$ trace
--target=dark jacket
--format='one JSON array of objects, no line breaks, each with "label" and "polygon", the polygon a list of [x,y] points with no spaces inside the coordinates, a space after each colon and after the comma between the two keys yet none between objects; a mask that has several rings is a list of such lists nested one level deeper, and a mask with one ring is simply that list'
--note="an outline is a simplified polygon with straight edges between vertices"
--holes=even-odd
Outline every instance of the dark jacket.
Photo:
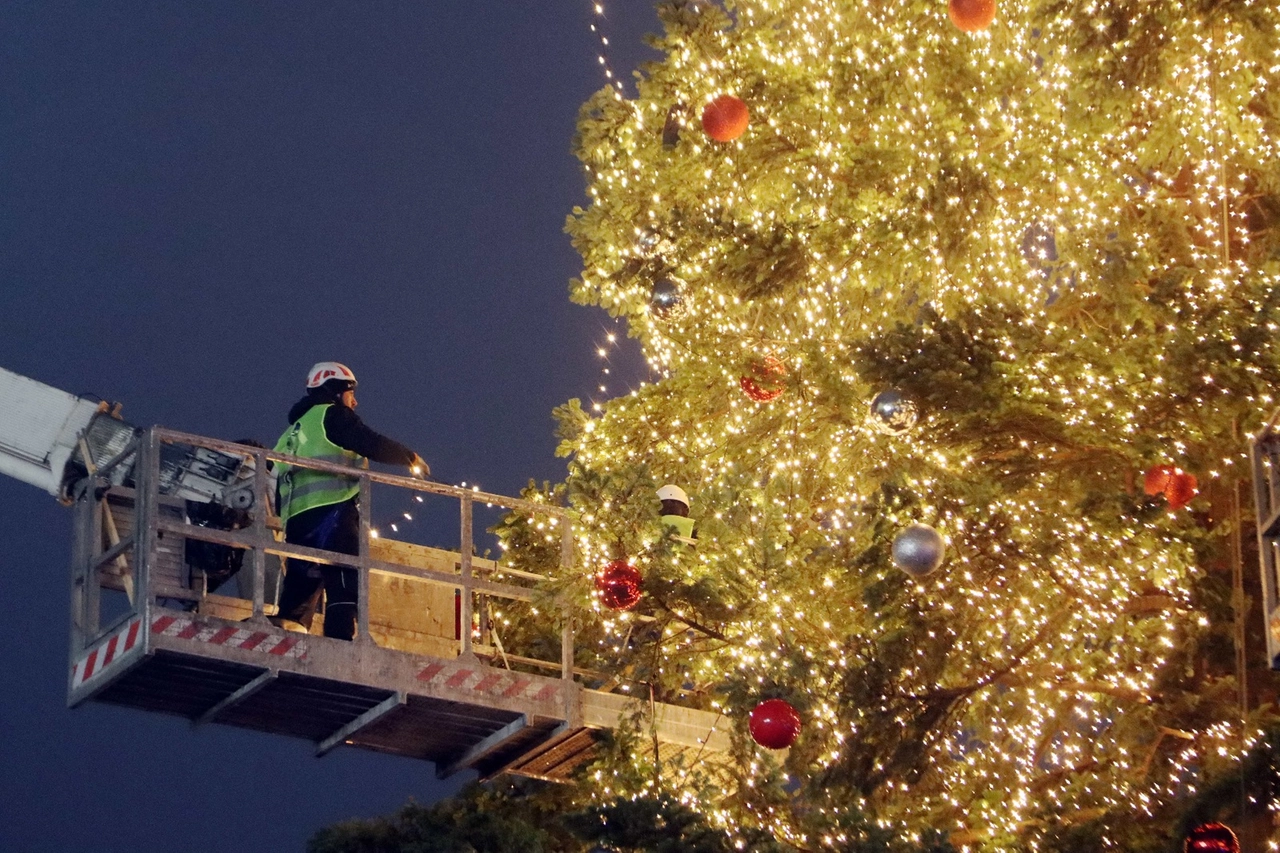
[{"label": "dark jacket", "polygon": [[374,461],[386,464],[408,466],[413,460],[414,452],[404,445],[369,428],[353,410],[343,405],[339,399],[327,399],[307,394],[289,410],[288,421],[293,424],[315,405],[334,404],[325,414],[324,425],[327,436],[334,444]]}]

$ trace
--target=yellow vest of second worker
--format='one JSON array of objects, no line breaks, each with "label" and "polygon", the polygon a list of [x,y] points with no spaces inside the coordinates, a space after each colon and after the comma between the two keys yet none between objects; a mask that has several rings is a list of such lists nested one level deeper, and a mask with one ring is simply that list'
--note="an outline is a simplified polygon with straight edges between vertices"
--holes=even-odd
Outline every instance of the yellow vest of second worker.
[{"label": "yellow vest of second worker", "polygon": [[[359,482],[357,477],[337,474],[278,463],[280,471],[278,486],[280,501],[279,515],[284,522],[304,511],[347,501],[359,494]],[[342,448],[330,441],[324,427],[324,418],[332,403],[312,407],[281,436],[274,449],[278,452],[314,460],[357,467],[366,465],[366,460],[355,452]]]},{"label": "yellow vest of second worker", "polygon": [[663,515],[660,520],[665,524],[676,528],[676,536],[686,539],[692,539],[695,525],[694,519],[688,517],[676,515]]}]

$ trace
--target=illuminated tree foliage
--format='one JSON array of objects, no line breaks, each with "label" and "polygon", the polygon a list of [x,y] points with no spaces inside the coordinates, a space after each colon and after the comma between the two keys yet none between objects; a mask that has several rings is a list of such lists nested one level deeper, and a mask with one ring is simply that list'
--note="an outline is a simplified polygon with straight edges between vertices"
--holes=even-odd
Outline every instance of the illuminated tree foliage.
[{"label": "illuminated tree foliage", "polygon": [[[733,760],[654,767],[652,749],[609,751],[588,778],[589,795],[604,803],[672,798],[739,839],[759,831],[797,849],[873,850],[867,826],[924,844],[930,829],[971,850],[1054,849],[1087,827],[1099,844],[1122,837],[1127,850],[1169,843],[1173,809],[1235,766],[1261,721],[1242,723],[1230,641],[1230,494],[1247,472],[1242,437],[1275,404],[1280,190],[1280,7],[1260,0],[1002,0],[990,29],[962,33],[941,0],[731,0],[661,3],[660,59],[638,76],[634,100],[605,88],[582,109],[576,150],[587,170],[589,202],[567,224],[584,264],[572,298],[625,320],[654,373],[630,394],[584,408],[575,401],[558,410],[570,474],[563,488],[576,512],[580,574],[560,581],[584,613],[579,662],[639,695],[637,732],[649,697],[721,711],[739,732]],[[772,697],[788,700],[804,719],[799,741],[785,754],[760,750],[746,734],[749,710]],[[889,556],[895,536],[913,522],[933,526],[947,541],[944,565],[920,579],[898,570]],[[644,574],[644,598],[632,612],[609,611],[593,595],[592,571],[624,558]],[[653,492],[669,481],[688,491],[699,530],[696,549],[670,541]],[[726,93],[748,105],[750,125],[735,141],[715,142],[702,128],[703,105]],[[900,391],[920,412],[912,428],[892,435],[868,421],[869,402],[882,390]],[[1201,491],[1192,501],[1144,489],[1144,474],[1161,465],[1193,473]],[[541,569],[537,534],[514,519],[504,531],[513,559]],[[782,393],[765,403],[743,392],[752,383]]]}]

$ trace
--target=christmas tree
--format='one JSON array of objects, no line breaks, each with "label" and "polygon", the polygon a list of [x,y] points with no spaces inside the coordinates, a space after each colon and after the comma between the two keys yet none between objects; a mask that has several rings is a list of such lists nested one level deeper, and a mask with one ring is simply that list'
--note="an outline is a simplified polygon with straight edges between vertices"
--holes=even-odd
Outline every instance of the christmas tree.
[{"label": "christmas tree", "polygon": [[[1280,6],[1240,0],[951,0],[734,0],[661,3],[663,59],[638,74],[634,99],[605,88],[583,108],[576,148],[589,176],[589,201],[567,224],[584,266],[571,296],[623,319],[654,371],[652,380],[591,410],[573,402],[559,410],[583,574],[564,580],[596,645],[578,658],[653,698],[719,710],[735,722],[740,747],[726,766],[656,766],[651,749],[621,749],[594,771],[594,795],[602,800],[675,796],[730,834],[761,830],[796,849],[853,849],[870,825],[912,840],[930,828],[971,849],[1049,848],[1084,830],[1124,850],[1169,842],[1171,810],[1229,771],[1257,739],[1262,712],[1244,717],[1232,642],[1230,549],[1243,513],[1231,511],[1248,473],[1244,436],[1276,405],[1280,100]],[[785,754],[767,751],[749,736],[751,710],[774,698],[796,710],[801,732]],[[654,494],[666,483],[687,491],[697,545],[673,539]],[[641,579],[634,609],[599,593],[589,574],[621,560]],[[508,530],[514,553],[533,540]]]},{"label": "christmas tree", "polygon": [[[636,712],[581,780],[577,832],[614,849],[662,849],[662,827],[690,827],[682,850],[1162,850],[1180,847],[1189,820],[1230,794],[1272,711],[1243,689],[1246,437],[1277,403],[1280,185],[1280,5],[1248,0],[964,0],[673,0],[660,4],[662,58],[637,75],[634,98],[607,87],[583,107],[575,149],[587,169],[589,202],[567,224],[584,266],[571,297],[624,320],[653,373],[624,397],[557,410],[569,478],[529,494],[574,507],[578,571],[557,581],[578,616],[577,666],[597,674],[593,685],[637,695]],[[733,754],[666,757],[647,745],[649,700],[719,711],[736,731]],[[535,571],[556,571],[559,538],[514,515],[501,528],[508,559]],[[668,483],[685,492],[693,535],[658,500]],[[538,621],[504,614],[510,632]]]}]

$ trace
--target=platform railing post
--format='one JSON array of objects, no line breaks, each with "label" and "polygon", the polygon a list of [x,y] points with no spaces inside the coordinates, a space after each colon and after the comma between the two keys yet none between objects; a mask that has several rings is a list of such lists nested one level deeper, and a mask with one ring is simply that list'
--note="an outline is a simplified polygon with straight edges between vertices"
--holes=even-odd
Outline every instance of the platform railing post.
[{"label": "platform railing post", "polygon": [[472,643],[473,597],[472,588],[473,524],[473,501],[469,495],[463,495],[460,499],[461,522],[459,560],[462,585],[459,617],[460,625],[461,655],[469,655],[473,652]]},{"label": "platform railing post", "polygon": [[150,574],[154,560],[158,498],[159,438],[154,428],[146,431],[139,452],[138,463],[135,467],[136,501],[135,540],[134,552],[135,564],[135,607],[145,626],[150,624],[151,603]]},{"label": "platform railing post", "polygon": [[102,512],[108,511],[105,494],[100,500],[96,495],[95,482],[90,480],[86,509],[88,516],[86,523],[87,539],[84,545],[85,562],[83,566],[85,586],[84,591],[83,628],[85,645],[95,640],[101,627],[101,586],[99,574],[98,558],[102,550],[103,528]]},{"label": "platform railing post", "polygon": [[74,508],[75,535],[71,560],[71,599],[70,603],[71,625],[70,663],[74,665],[76,658],[85,645],[88,638],[88,613],[90,573],[90,543],[93,535],[96,504],[92,479],[86,482],[84,492],[76,497]]},{"label": "platform railing post", "polygon": [[366,472],[362,473],[359,480],[360,496],[360,529],[358,553],[358,588],[356,642],[366,642],[371,640],[369,629],[370,565],[370,545],[372,505],[372,494],[371,481]]},{"label": "platform railing post", "polygon": [[265,619],[265,589],[266,549],[269,537],[267,522],[271,498],[268,492],[269,479],[267,471],[265,454],[260,450],[256,450],[253,455],[254,461],[254,501],[255,511],[253,515],[252,530],[254,545],[251,552],[252,619],[260,622]]}]

